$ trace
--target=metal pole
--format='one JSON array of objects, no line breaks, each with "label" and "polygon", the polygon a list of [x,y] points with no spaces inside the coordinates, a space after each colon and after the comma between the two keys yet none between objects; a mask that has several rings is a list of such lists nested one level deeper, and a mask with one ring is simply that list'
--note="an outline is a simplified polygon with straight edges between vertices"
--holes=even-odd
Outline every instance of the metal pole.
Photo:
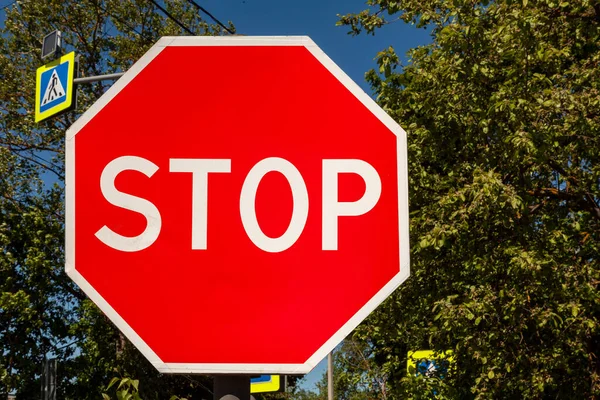
[{"label": "metal pole", "polygon": [[105,80],[114,80],[118,79],[126,73],[124,72],[119,72],[121,73],[117,73],[102,75],[85,77],[75,78],[72,83],[78,84],[83,83],[87,83]]},{"label": "metal pole", "polygon": [[57,361],[56,357],[51,359],[45,359],[41,378],[42,386],[42,400],[56,400],[56,381]]},{"label": "metal pole", "polygon": [[250,375],[214,375],[213,400],[250,400]]},{"label": "metal pole", "polygon": [[328,400],[333,400],[334,398],[333,376],[333,351],[328,354],[328,367],[327,371],[328,383]]}]

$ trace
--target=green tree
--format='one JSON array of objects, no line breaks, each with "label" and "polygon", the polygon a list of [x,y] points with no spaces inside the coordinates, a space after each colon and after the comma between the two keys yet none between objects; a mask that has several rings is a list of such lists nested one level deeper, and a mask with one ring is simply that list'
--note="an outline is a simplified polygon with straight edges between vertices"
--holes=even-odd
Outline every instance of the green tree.
[{"label": "green tree", "polygon": [[[347,338],[333,351],[333,378],[334,398],[341,400],[355,400],[388,399],[388,375],[374,358],[374,354],[372,350],[364,341]],[[315,387],[310,390],[302,389],[302,379],[291,391],[289,398],[300,400],[326,400],[328,396],[328,373],[326,369],[321,376],[320,380],[315,383]]]},{"label": "green tree", "polygon": [[[145,399],[164,399],[176,394],[190,399],[192,394],[210,397],[206,377],[162,376],[150,365],[64,274],[64,132],[113,83],[105,81],[78,87],[78,109],[39,124],[34,123],[35,70],[45,62],[40,58],[41,37],[56,29],[62,30],[66,51],[75,50],[80,57],[80,72],[83,77],[127,70],[160,36],[185,34],[179,26],[159,12],[151,2],[146,0],[18,1],[6,8],[0,36],[0,246],[0,396],[14,391],[22,399],[38,398],[40,391],[39,377],[45,357],[58,357],[59,397],[69,399],[99,399],[113,377],[132,377],[139,381],[140,396]],[[189,2],[178,0],[161,2],[171,14],[198,35],[220,35],[225,32],[221,27],[206,23]]]},{"label": "green tree", "polygon": [[385,369],[386,367],[385,363],[380,360],[376,359],[374,349],[368,342],[351,338],[347,338],[333,353],[333,362],[334,393],[336,399],[345,400],[389,399],[389,375]]},{"label": "green tree", "polygon": [[[397,20],[431,30],[432,44],[412,49],[404,66],[391,46],[377,55],[379,70],[366,74],[380,105],[408,131],[411,244],[411,278],[353,336],[373,350],[373,361],[387,373],[391,398],[430,398],[434,389],[439,398],[524,398],[599,398],[600,390],[599,282],[600,196],[600,5],[597,1],[527,0],[402,0],[369,0],[367,11],[340,16],[339,24],[350,28],[350,34],[375,34],[377,30]],[[454,371],[441,382],[406,376],[407,351],[420,349],[453,350],[457,358]]]}]

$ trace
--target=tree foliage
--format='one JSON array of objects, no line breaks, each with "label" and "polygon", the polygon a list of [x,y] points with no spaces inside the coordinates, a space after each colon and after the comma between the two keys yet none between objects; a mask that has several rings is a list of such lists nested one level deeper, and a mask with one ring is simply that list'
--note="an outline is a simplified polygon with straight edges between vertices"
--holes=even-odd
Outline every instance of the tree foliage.
[{"label": "tree foliage", "polygon": [[[366,74],[380,103],[408,132],[411,227],[411,277],[342,347],[336,357],[336,387],[339,398],[356,400],[366,398],[460,398],[596,398],[600,396],[599,292],[600,178],[600,5],[597,1],[525,0],[472,1],[462,0],[368,0],[368,10],[339,17],[352,34],[372,33],[397,19],[432,31],[433,44],[413,49],[405,66],[391,46],[377,55],[379,70]],[[77,111],[37,125],[33,121],[35,69],[44,63],[39,57],[40,39],[51,30],[61,29],[68,50],[75,49],[81,56],[81,74],[87,76],[127,70],[160,36],[181,34],[180,28],[143,0],[22,1],[7,9],[0,39],[0,210],[0,393],[15,392],[19,398],[36,398],[39,393],[39,375],[44,357],[59,357],[59,397],[76,399],[101,398],[112,378],[116,388],[131,391],[145,399],[208,393],[203,378],[161,376],[63,274],[63,223],[64,132],[111,84],[106,82],[80,86]],[[455,351],[456,366],[443,380],[409,376],[405,371],[408,350],[429,349]],[[222,34],[221,28],[207,24],[186,1],[165,1],[168,10],[197,34]],[[298,398],[323,398],[323,383],[319,394],[296,392]]]},{"label": "tree foliage", "polygon": [[[151,2],[139,0],[18,1],[6,8],[0,39],[0,249],[0,394],[16,393],[18,398],[39,398],[40,378],[44,358],[58,357],[58,397],[68,399],[99,399],[113,377],[135,377],[139,382],[140,395],[145,399],[163,399],[175,395],[190,398],[192,394],[208,398],[207,378],[161,376],[131,345],[67,277],[64,271],[64,132],[112,83],[107,81],[78,87],[78,105],[77,110],[38,124],[34,123],[35,70],[44,63],[40,55],[42,37],[56,29],[61,29],[66,52],[73,50],[80,56],[80,74],[85,77],[127,70],[161,36],[183,34],[180,27],[157,10]],[[198,35],[223,35],[222,27],[206,23],[189,2],[173,0],[162,2],[169,12]]]},{"label": "tree foliage", "polygon": [[[366,74],[380,103],[406,130],[408,134],[411,244],[411,278],[353,336],[373,350],[371,360],[386,372],[393,398],[429,398],[435,389],[439,398],[597,398],[600,394],[599,282],[600,196],[600,5],[597,1],[527,0],[402,0],[368,0],[369,10],[341,16],[338,24],[348,26],[351,34],[372,33],[397,19],[432,31],[433,44],[410,50],[408,64],[402,65],[392,46],[376,55],[379,69]],[[432,382],[405,374],[407,351],[420,349],[453,350],[457,358],[455,372],[442,381]]]}]

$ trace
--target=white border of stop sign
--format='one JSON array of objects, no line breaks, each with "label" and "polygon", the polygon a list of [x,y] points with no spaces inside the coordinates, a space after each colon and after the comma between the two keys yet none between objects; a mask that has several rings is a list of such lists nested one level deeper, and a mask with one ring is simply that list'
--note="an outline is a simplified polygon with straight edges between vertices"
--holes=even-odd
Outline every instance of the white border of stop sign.
[{"label": "white border of stop sign", "polygon": [[[297,37],[163,37],[81,117],[71,126],[66,135],[66,272],[77,284],[160,372],[167,373],[198,373],[261,374],[265,373],[300,374],[309,372],[323,359],[409,276],[409,235],[408,202],[407,149],[405,131],[330,59],[308,36]],[[129,325],[101,296],[75,268],[75,135],[165,48],[171,46],[303,46],[397,137],[399,243],[400,255],[400,268],[397,274],[303,364],[249,364],[229,363],[225,364],[189,363],[165,363],[158,356]],[[175,161],[170,172],[195,172],[186,162]],[[252,226],[254,222],[252,213],[247,211],[248,232],[255,237],[260,237],[260,233]],[[201,229],[197,235],[198,241],[197,246],[202,246],[203,242]],[[332,248],[333,244],[326,242],[325,237],[322,246]],[[360,213],[366,212],[371,208],[364,206]],[[107,194],[113,189],[108,185]],[[364,178],[368,175],[366,172],[360,175]],[[324,235],[334,239],[336,235]],[[344,215],[337,212],[333,217]],[[306,220],[302,213],[300,220]],[[254,242],[259,245],[260,239]],[[254,182],[248,186],[253,188]]]}]

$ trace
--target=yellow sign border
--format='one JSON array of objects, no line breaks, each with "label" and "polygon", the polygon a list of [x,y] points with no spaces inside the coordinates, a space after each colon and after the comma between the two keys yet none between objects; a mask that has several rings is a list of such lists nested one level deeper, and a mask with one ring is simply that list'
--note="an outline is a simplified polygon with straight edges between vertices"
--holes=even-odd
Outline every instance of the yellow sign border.
[{"label": "yellow sign border", "polygon": [[250,393],[255,393],[278,392],[281,388],[280,379],[280,375],[271,375],[270,381],[264,382],[251,383]]},{"label": "yellow sign border", "polygon": [[431,360],[447,360],[450,364],[454,363],[455,359],[454,354],[452,350],[441,351],[425,350],[420,350],[416,351],[409,351],[407,359],[407,373],[411,374],[411,371],[416,371],[416,361],[424,359]]},{"label": "yellow sign border", "polygon": [[[39,122],[56,114],[72,106],[73,98],[73,88],[75,57],[75,52],[71,52],[51,62],[40,67],[36,71],[36,85],[35,108],[35,123]],[[66,100],[63,102],[43,112],[40,112],[42,94],[41,81],[41,74],[58,66],[65,63],[69,63],[68,70],[68,75],[65,89],[66,93]]]}]

